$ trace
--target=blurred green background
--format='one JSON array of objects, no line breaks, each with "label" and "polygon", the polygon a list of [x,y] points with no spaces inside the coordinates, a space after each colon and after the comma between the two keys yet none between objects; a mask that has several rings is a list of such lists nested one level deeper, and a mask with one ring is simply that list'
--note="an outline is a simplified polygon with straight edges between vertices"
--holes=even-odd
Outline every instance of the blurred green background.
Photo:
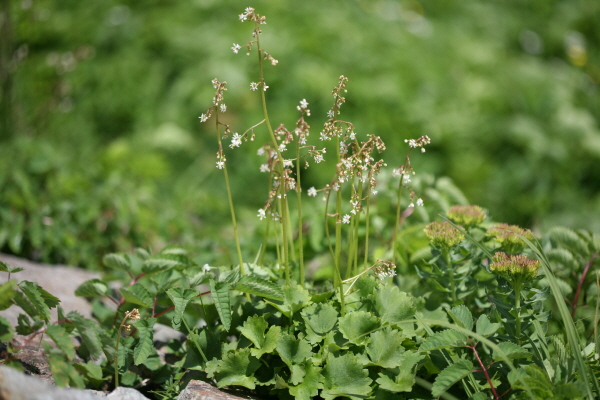
[{"label": "blurred green background", "polygon": [[[402,140],[428,134],[432,141],[426,154],[412,160],[417,171],[451,178],[472,203],[486,207],[495,220],[542,230],[557,224],[600,231],[600,1],[591,0],[480,1],[355,0],[255,1],[251,3],[229,0],[147,1],[2,0],[0,77],[2,90],[0,113],[0,250],[39,260],[96,267],[101,254],[143,246],[158,249],[172,241],[202,249],[207,259],[228,258],[231,231],[222,174],[215,167],[217,145],[213,124],[199,124],[198,116],[212,104],[212,78],[228,81],[226,122],[240,133],[262,119],[257,93],[249,91],[249,82],[258,80],[255,58],[231,52],[232,43],[244,44],[251,39],[252,24],[239,22],[238,15],[249,5],[268,18],[262,37],[263,47],[280,61],[277,66],[266,65],[267,98],[273,125],[285,124],[291,129],[297,117],[296,104],[305,97],[310,102],[312,134],[317,136],[331,102],[330,92],[341,74],[349,77],[347,100],[341,117],[354,123],[359,134],[379,134],[389,147],[384,157],[389,166],[400,165],[407,150]],[[257,209],[264,204],[266,186],[254,151],[260,143],[249,143],[227,154],[236,202],[251,231]],[[323,185],[330,177],[308,172],[306,186]]]}]

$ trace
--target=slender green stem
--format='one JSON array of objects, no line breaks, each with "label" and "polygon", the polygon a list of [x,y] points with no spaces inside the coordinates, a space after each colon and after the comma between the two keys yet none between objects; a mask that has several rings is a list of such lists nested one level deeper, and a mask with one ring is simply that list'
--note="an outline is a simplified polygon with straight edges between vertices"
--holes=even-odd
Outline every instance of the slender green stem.
[{"label": "slender green stem", "polygon": [[395,224],[394,230],[392,238],[393,253],[392,262],[397,266],[398,258],[398,247],[396,242],[397,240],[397,235],[400,228],[401,212],[401,206],[403,183],[404,179],[404,175],[401,175],[400,180],[398,186],[397,194],[397,198],[398,204],[397,204]]},{"label": "slender green stem", "polygon": [[454,273],[454,269],[451,260],[450,253],[449,249],[445,248],[442,251],[448,270],[451,289],[451,292],[453,305],[456,305],[457,301],[456,290],[456,285]]},{"label": "slender green stem", "polygon": [[515,305],[515,310],[516,314],[515,318],[516,322],[516,339],[517,345],[521,345],[521,294],[522,286],[519,284],[514,285]]},{"label": "slender green stem", "polygon": [[299,262],[300,284],[302,286],[304,286],[305,278],[304,255],[303,248],[303,228],[302,207],[301,190],[300,155],[300,145],[297,140],[296,145],[296,187],[298,207],[297,213],[298,223],[298,244]]}]

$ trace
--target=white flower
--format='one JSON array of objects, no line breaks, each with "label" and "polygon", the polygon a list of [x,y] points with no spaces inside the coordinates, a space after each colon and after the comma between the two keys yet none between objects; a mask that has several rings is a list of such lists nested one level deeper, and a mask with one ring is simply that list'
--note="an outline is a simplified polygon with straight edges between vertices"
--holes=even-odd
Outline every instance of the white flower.
[{"label": "white flower", "polygon": [[237,133],[234,133],[231,140],[231,143],[229,147],[232,148],[239,147],[242,143],[242,136]]},{"label": "white flower", "polygon": [[278,148],[279,152],[282,152],[287,150],[286,145],[283,143],[281,143]]},{"label": "white flower", "polygon": [[271,62],[272,65],[274,66],[278,64],[278,60],[274,59],[272,59]]},{"label": "white flower", "polygon": [[347,224],[351,223],[350,222],[351,216],[349,214],[345,214],[347,215],[344,215],[342,219],[342,223]]},{"label": "white flower", "polygon": [[264,155],[265,150],[264,149],[263,147],[259,148],[257,151],[257,155],[261,156]]},{"label": "white flower", "polygon": [[300,101],[300,108],[305,109],[307,108],[309,103],[305,100],[307,99],[304,99]]},{"label": "white flower", "polygon": [[258,216],[260,220],[261,220],[265,218],[266,218],[266,214],[265,210],[261,208],[261,209],[258,210],[257,218]]},{"label": "white flower", "polygon": [[333,110],[329,110],[327,113],[328,118],[333,118],[335,115]]},{"label": "white flower", "polygon": [[374,187],[372,188],[371,189],[371,194],[373,195],[377,195],[378,193],[378,192]]},{"label": "white flower", "polygon": [[312,187],[308,189],[307,194],[310,197],[315,197],[317,196],[317,192],[315,188],[313,187]]},{"label": "white flower", "polygon": [[417,198],[416,205],[417,206],[423,206],[424,203],[422,199],[420,197],[418,200]]},{"label": "white flower", "polygon": [[314,157],[315,164],[316,163],[320,163],[320,162],[324,161],[324,156],[323,158],[322,154],[316,154]]},{"label": "white flower", "polygon": [[422,154],[423,153],[427,152],[426,151],[426,150],[423,146],[421,149]]},{"label": "white flower", "polygon": [[216,167],[219,169],[223,169],[225,164],[224,161],[217,161],[216,163]]},{"label": "white flower", "polygon": [[251,82],[250,85],[250,87],[252,91],[256,91],[258,88],[258,83],[254,82]]},{"label": "white flower", "polygon": [[414,203],[411,202],[408,206],[410,208],[414,208],[415,204],[414,206]]},{"label": "white flower", "polygon": [[245,13],[241,14],[238,16],[240,20],[241,22],[242,20],[242,22],[247,20],[247,15],[248,14]]},{"label": "white flower", "polygon": [[293,160],[285,159],[283,162],[283,166],[286,167],[292,167],[293,165]]},{"label": "white flower", "polygon": [[203,113],[199,118],[201,122],[205,122],[208,118],[206,114]]},{"label": "white flower", "polygon": [[222,103],[221,105],[220,103],[220,110],[222,113],[226,112],[227,108],[226,104]]},{"label": "white flower", "polygon": [[204,272],[206,272],[210,271],[211,268],[209,264],[204,264],[203,269]]},{"label": "white flower", "polygon": [[331,136],[330,138],[326,133],[322,131],[321,133],[320,131],[320,140],[325,141],[331,140]]},{"label": "white flower", "polygon": [[269,172],[269,168],[268,164],[261,164],[260,167],[260,172],[264,173]]},{"label": "white flower", "polygon": [[265,91],[270,87],[268,86],[267,85],[263,83],[263,91]]},{"label": "white flower", "polygon": [[235,54],[237,54],[241,48],[242,47],[238,44],[234,43],[232,47],[231,48]]}]

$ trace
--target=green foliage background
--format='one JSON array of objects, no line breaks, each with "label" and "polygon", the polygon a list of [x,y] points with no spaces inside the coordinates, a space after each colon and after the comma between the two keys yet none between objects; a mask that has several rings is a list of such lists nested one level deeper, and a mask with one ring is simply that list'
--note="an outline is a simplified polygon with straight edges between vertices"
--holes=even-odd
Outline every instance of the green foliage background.
[{"label": "green foliage background", "polygon": [[[317,135],[331,102],[330,92],[342,73],[350,78],[343,117],[353,122],[359,134],[376,133],[389,145],[384,157],[390,166],[402,163],[404,139],[427,135],[433,140],[425,156],[414,160],[416,170],[451,177],[473,203],[486,207],[497,220],[542,230],[557,224],[600,231],[600,95],[600,3],[595,0],[561,1],[397,1],[258,1],[252,2],[201,0],[183,2],[152,0],[143,1],[3,0],[2,7],[0,177],[0,244],[2,250],[48,261],[74,263],[95,267],[103,253],[141,246],[161,247],[172,240],[206,249],[208,258],[231,238],[222,177],[215,168],[216,139],[211,124],[199,124],[198,116],[211,104],[213,78],[228,81],[226,122],[240,133],[262,119],[258,98],[248,87],[258,77],[254,60],[230,51],[231,44],[250,41],[249,27],[236,18],[249,5],[268,17],[261,43],[280,63],[267,69],[268,99],[272,121],[292,127],[297,117],[295,107],[303,97],[311,103],[313,135]],[[265,200],[266,180],[258,172],[259,161],[254,155],[259,143],[248,143],[228,154],[237,204],[247,209],[249,225]],[[304,181],[306,187],[324,185],[326,177],[309,172]]]}]

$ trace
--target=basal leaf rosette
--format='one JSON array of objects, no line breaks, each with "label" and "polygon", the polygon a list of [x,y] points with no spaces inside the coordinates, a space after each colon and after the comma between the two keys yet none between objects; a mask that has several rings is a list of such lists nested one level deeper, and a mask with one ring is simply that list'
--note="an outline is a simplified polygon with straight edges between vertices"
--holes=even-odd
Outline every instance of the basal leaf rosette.
[{"label": "basal leaf rosette", "polygon": [[468,228],[478,225],[484,221],[487,217],[487,216],[482,207],[475,205],[456,205],[449,208],[446,212],[446,216],[456,224],[464,226]]},{"label": "basal leaf rosette", "polygon": [[434,247],[447,250],[455,246],[465,239],[464,235],[456,228],[448,222],[444,221],[445,222],[433,222],[427,225],[424,229],[426,235]]}]

